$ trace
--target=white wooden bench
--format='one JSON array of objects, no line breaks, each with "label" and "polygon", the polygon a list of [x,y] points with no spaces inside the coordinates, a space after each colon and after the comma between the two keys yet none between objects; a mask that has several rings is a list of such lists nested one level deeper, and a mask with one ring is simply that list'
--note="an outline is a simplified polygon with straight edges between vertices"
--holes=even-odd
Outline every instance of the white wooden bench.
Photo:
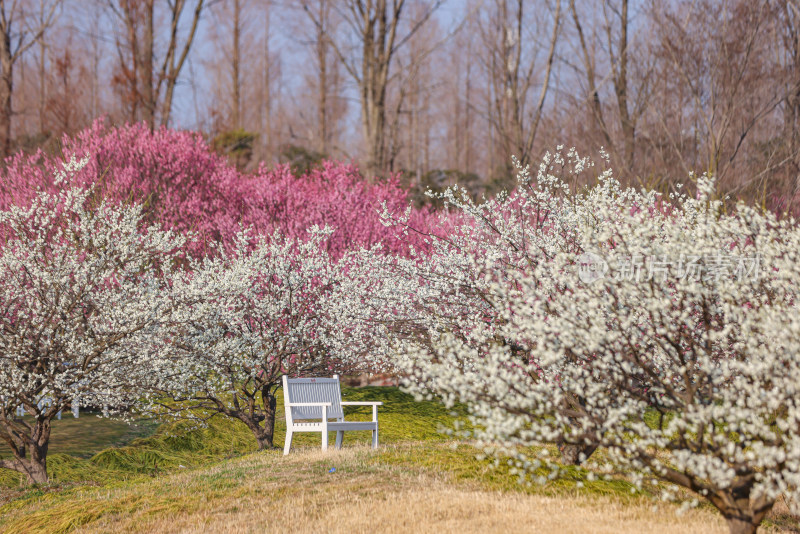
[{"label": "white wooden bench", "polygon": [[[337,374],[330,378],[298,378],[290,379],[285,374],[282,378],[287,430],[284,451],[284,455],[289,453],[294,432],[320,432],[322,437],[322,450],[328,450],[328,431],[336,431],[335,448],[341,449],[344,432],[350,430],[372,430],[372,448],[378,448],[378,429],[377,406],[384,404],[380,402],[342,402],[339,378]],[[372,406],[372,421],[344,421],[343,406]]]}]

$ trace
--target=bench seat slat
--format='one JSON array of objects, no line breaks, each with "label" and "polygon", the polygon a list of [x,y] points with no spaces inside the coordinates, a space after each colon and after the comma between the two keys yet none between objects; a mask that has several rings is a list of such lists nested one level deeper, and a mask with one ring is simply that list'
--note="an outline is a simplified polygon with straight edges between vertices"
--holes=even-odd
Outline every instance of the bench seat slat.
[{"label": "bench seat slat", "polygon": [[[327,431],[345,431],[368,430],[375,430],[378,425],[374,422],[368,421],[346,421],[342,422],[328,422],[327,427]],[[295,423],[295,427],[301,427],[305,431],[321,432],[323,428],[322,422],[299,422]]]}]

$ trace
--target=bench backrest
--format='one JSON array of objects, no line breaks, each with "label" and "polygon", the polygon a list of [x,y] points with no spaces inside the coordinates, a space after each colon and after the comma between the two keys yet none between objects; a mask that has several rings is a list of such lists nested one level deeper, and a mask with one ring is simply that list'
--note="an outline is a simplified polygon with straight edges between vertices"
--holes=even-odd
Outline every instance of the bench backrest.
[{"label": "bench backrest", "polygon": [[[283,375],[284,401],[296,403],[305,402],[331,402],[327,412],[328,417],[338,419],[344,417],[341,405],[341,395],[339,378],[335,374],[333,378],[289,378]],[[303,419],[320,419],[322,415],[322,407],[291,407],[291,416],[292,420]],[[287,409],[287,416],[290,415]]]}]

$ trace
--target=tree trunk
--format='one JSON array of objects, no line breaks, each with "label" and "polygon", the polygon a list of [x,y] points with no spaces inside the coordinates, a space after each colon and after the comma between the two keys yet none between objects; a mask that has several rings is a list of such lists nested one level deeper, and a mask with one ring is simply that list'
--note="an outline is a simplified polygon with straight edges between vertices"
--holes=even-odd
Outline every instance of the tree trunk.
[{"label": "tree trunk", "polygon": [[43,133],[45,130],[45,118],[46,86],[45,82],[46,78],[45,60],[46,48],[44,37],[39,41],[39,61],[38,65],[39,69],[39,97],[38,108],[39,133]]},{"label": "tree trunk", "polygon": [[263,145],[264,153],[262,159],[265,161],[269,161],[271,157],[271,130],[272,126],[271,121],[271,95],[270,86],[271,82],[269,38],[270,34],[270,9],[268,5],[265,9],[265,15],[264,58],[263,87],[262,98],[263,120],[261,124],[263,131]]},{"label": "tree trunk", "polygon": [[[463,166],[463,172],[468,173],[473,170],[471,157],[472,155],[472,139],[471,130],[472,122],[471,118],[472,110],[472,104],[471,100],[472,90],[472,60],[467,60],[465,79],[465,105],[464,112],[465,112],[462,143],[464,159]],[[472,51],[468,49],[467,55],[468,59],[472,57]],[[470,39],[469,47],[472,41]]]},{"label": "tree trunk", "polygon": [[730,534],[754,534],[764,518],[774,505],[775,499],[769,499],[765,496],[753,497],[752,491],[755,480],[755,475],[751,474],[741,477],[730,486],[722,490],[710,490],[680,476],[674,477],[670,481],[675,482],[696,492],[700,489],[706,489],[708,499],[720,512],[727,522]]},{"label": "tree trunk", "polygon": [[277,407],[277,399],[272,390],[268,387],[264,387],[262,390],[262,396],[265,416],[263,438],[265,441],[263,447],[261,442],[259,442],[259,449],[262,450],[266,448],[274,448],[273,440],[274,434],[274,429]]},{"label": "tree trunk", "polygon": [[[155,87],[152,91],[153,116],[154,115],[162,84],[165,83],[165,94],[162,104],[160,122],[161,126],[166,127],[170,124],[171,109],[176,84],[193,42],[204,5],[204,0],[198,0],[194,12],[190,30],[178,59],[175,62],[178,35],[177,30],[180,17],[185,5],[185,0],[178,2],[171,2],[170,6],[172,13],[172,28],[166,55],[159,73]],[[151,81],[154,75],[151,73]]]},{"label": "tree trunk", "polygon": [[9,33],[5,32],[0,38],[0,158],[4,158],[10,155],[11,145],[12,98],[13,88],[13,59],[11,53],[11,41]]},{"label": "tree trunk", "polygon": [[730,534],[755,534],[757,531],[758,525],[752,523],[749,519],[731,518],[725,518],[728,525]]},{"label": "tree trunk", "polygon": [[390,19],[386,0],[378,0],[375,4],[367,3],[367,8],[363,12],[363,24],[361,28],[362,48],[362,78],[360,82],[361,89],[362,127],[364,139],[367,145],[366,176],[371,181],[378,174],[386,170],[385,132],[386,122],[386,97],[389,69],[395,50],[395,42],[398,26],[404,2],[396,3],[392,6]]},{"label": "tree trunk", "polygon": [[259,423],[249,419],[245,421],[249,429],[252,431],[257,443],[259,451],[273,449],[275,448],[273,441],[274,418],[271,426],[269,421],[265,421],[265,426],[262,427]]},{"label": "tree trunk", "polygon": [[241,14],[240,0],[234,0],[233,45],[233,52],[231,60],[233,89],[232,122],[232,130],[238,130],[241,126],[241,89],[240,56],[241,26],[240,18]]},{"label": "tree trunk", "polygon": [[46,466],[46,458],[37,457],[35,460],[33,456],[30,459],[26,458],[20,458],[16,457],[13,459],[0,460],[0,467],[9,469],[25,475],[27,484],[46,484],[48,481]]},{"label": "tree trunk", "polygon": [[273,443],[274,431],[274,414],[271,421],[269,416],[265,417],[263,426],[254,418],[242,411],[231,415],[240,420],[250,429],[254,436],[258,446],[258,450],[266,450],[276,448]]},{"label": "tree trunk", "polygon": [[[15,439],[15,444],[12,448],[14,459],[0,460],[0,467],[16,471],[25,475],[28,484],[46,484],[48,480],[46,461],[51,428],[49,419],[42,419],[35,422],[31,435],[23,440]],[[30,457],[26,454],[30,450]]]},{"label": "tree trunk", "polygon": [[621,5],[620,24],[620,38],[618,54],[618,63],[619,67],[614,82],[623,136],[625,163],[629,173],[633,173],[635,150],[635,122],[629,110],[628,99],[628,27],[629,23],[628,12],[628,0],[623,0]]},{"label": "tree trunk", "polygon": [[567,465],[579,465],[589,458],[596,449],[598,445],[585,445],[563,444],[558,446],[561,454],[562,462]]},{"label": "tree trunk", "polygon": [[739,488],[735,488],[718,497],[709,499],[719,509],[726,520],[731,534],[754,534],[764,518],[774,505],[774,500],[767,501],[762,497],[753,499],[750,495],[750,484]]},{"label": "tree trunk", "polygon": [[155,121],[156,96],[154,91],[153,76],[154,31],[154,0],[146,0],[145,5],[145,26],[143,40],[144,40],[139,62],[141,66],[141,72],[140,89],[142,97],[143,111],[143,119],[147,124],[151,130],[154,129]]},{"label": "tree trunk", "polygon": [[319,19],[322,23],[318,26],[316,49],[318,65],[318,137],[317,150],[321,153],[327,155],[329,151],[328,143],[329,139],[328,128],[328,103],[327,99],[328,93],[327,51],[326,34],[327,29],[324,25],[327,21],[324,2],[320,7],[320,14]]},{"label": "tree trunk", "polygon": [[258,450],[264,450],[276,448],[273,443],[274,439],[274,429],[277,403],[277,399],[267,386],[262,389],[263,406],[264,410],[263,424],[250,412],[243,410],[238,410],[231,412],[227,412],[227,415],[240,419],[252,432],[258,444]]},{"label": "tree trunk", "polygon": [[590,53],[590,47],[585,37],[578,13],[575,4],[575,0],[570,0],[569,4],[573,19],[574,24],[578,35],[582,53],[582,59],[589,91],[590,113],[593,121],[597,124],[603,136],[605,146],[609,149],[613,151],[614,149],[607,125],[604,120],[603,109],[599,94],[599,90],[596,84],[596,76],[594,59]]}]

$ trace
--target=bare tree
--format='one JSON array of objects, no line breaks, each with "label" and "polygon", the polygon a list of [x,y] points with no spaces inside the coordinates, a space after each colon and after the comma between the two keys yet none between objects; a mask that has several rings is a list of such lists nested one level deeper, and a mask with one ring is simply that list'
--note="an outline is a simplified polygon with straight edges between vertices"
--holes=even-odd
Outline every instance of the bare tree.
[{"label": "bare tree", "polygon": [[[628,74],[629,52],[629,45],[628,34],[630,22],[629,11],[629,0],[621,0],[619,10],[609,2],[603,3],[604,11],[606,36],[609,55],[616,59],[611,62],[611,69],[615,95],[623,140],[624,159],[628,169],[633,169],[634,159],[634,148],[636,124],[636,115],[629,107],[629,78]],[[612,28],[618,26],[618,35],[614,36]],[[611,21],[612,17],[618,20],[618,25]]]},{"label": "bare tree", "polygon": [[800,89],[800,4],[795,0],[784,0],[777,2],[783,22],[781,35],[785,51],[787,52],[787,69],[789,73],[786,90],[784,120],[784,135],[791,148],[790,152],[795,153],[800,145]]},{"label": "bare tree", "polygon": [[[38,109],[39,131],[42,132],[45,130],[45,122],[44,118],[45,112],[46,90],[46,75],[45,66],[47,46],[44,33],[39,40],[39,55],[38,59],[39,75],[39,104]],[[45,0],[39,0],[39,25],[45,25]]]},{"label": "bare tree", "polygon": [[262,38],[263,42],[261,47],[253,47],[257,49],[261,48],[262,52],[258,58],[255,71],[260,73],[256,87],[256,100],[259,111],[259,117],[257,129],[261,134],[260,153],[261,159],[269,161],[274,155],[273,142],[275,136],[272,132],[277,130],[273,116],[273,98],[275,94],[272,90],[272,85],[279,77],[279,69],[273,65],[279,61],[279,58],[274,57],[270,47],[271,27],[271,7],[265,3],[263,13],[264,21]]},{"label": "bare tree", "polygon": [[[658,17],[657,35],[659,69],[664,69],[662,76],[670,78],[680,85],[685,101],[681,106],[671,105],[668,112],[654,114],[661,128],[661,138],[667,141],[686,171],[706,171],[717,176],[726,192],[740,192],[753,185],[759,174],[757,161],[763,159],[750,149],[756,149],[751,143],[762,143],[771,137],[769,124],[778,106],[785,97],[780,73],[775,68],[772,38],[773,15],[767,3],[752,3],[741,0],[718,3],[706,1],[696,5],[674,7],[662,6],[652,14]],[[704,37],[700,29],[712,21],[721,29],[713,40]],[[675,127],[675,108],[688,120],[683,128]],[[694,134],[687,144],[683,139],[687,130]]]},{"label": "bare tree", "polygon": [[[280,51],[271,50],[271,40],[277,32],[271,19],[276,6],[266,2],[250,0],[231,1],[209,4],[210,23],[206,30],[207,51],[199,63],[203,66],[210,90],[205,96],[207,115],[204,119],[206,132],[215,139],[217,148],[229,153],[242,167],[254,167],[258,161],[272,161],[277,152],[274,145],[277,140],[284,141],[288,137],[279,132],[282,122],[278,117],[284,114],[291,115],[290,124],[302,123],[302,117],[276,102],[280,99]],[[300,73],[310,73],[314,71],[307,62],[297,62],[302,65]],[[285,30],[293,35],[299,32],[290,22]],[[312,106],[306,106],[299,111],[300,115]]]},{"label": "bare tree", "polygon": [[12,100],[14,81],[14,67],[24,53],[42,38],[44,34],[54,23],[61,0],[53,0],[41,3],[42,12],[37,16],[30,14],[25,5],[17,0],[0,0],[0,157],[5,157],[9,155],[11,146],[11,130],[13,113]]},{"label": "bare tree", "polygon": [[178,24],[187,0],[175,0],[168,3],[170,10],[170,35],[168,49],[163,61],[156,91],[156,97],[160,90],[162,82],[165,82],[165,97],[162,104],[161,123],[164,127],[169,124],[175,87],[179,76],[192,45],[203,8],[204,0],[197,0],[192,15],[190,29],[179,54],[177,53],[178,45]]},{"label": "bare tree", "polygon": [[[598,20],[582,16],[574,0],[569,0],[569,7],[577,39],[584,83],[584,94],[577,95],[578,101],[587,105],[592,122],[602,138],[601,144],[614,158],[623,175],[629,177],[636,174],[635,164],[637,141],[637,125],[648,104],[648,94],[651,74],[648,53],[643,47],[633,47],[630,31],[632,17],[629,0],[604,0],[600,6],[602,18]],[[592,26],[590,35],[585,26],[586,18]],[[633,61],[637,76],[634,81],[631,74]],[[613,105],[603,103],[604,96],[613,101]],[[608,72],[597,72],[605,67]],[[611,85],[607,91],[602,86]],[[593,9],[597,4],[590,4]]]},{"label": "bare tree", "polygon": [[[387,88],[386,109],[385,162],[386,170],[394,172],[403,169],[414,170],[419,180],[422,169],[429,170],[430,162],[430,131],[439,119],[429,116],[443,110],[431,102],[435,87],[441,83],[442,78],[434,75],[434,54],[451,35],[442,29],[437,20],[432,20],[419,27],[412,39],[396,54],[394,71],[389,77]],[[414,27],[430,16],[429,6],[421,2],[411,2],[407,14],[407,23]],[[424,155],[421,159],[420,152]]]},{"label": "bare tree", "polygon": [[776,0],[773,5],[777,21],[778,48],[781,52],[778,60],[784,75],[782,109],[783,120],[781,141],[776,148],[777,157],[770,169],[777,175],[783,175],[785,183],[780,184],[776,196],[782,197],[777,207],[784,211],[796,213],[800,199],[800,180],[795,179],[800,173],[800,3],[796,0]]},{"label": "bare tree", "polygon": [[313,71],[307,74],[308,85],[315,91],[313,107],[316,113],[310,141],[317,152],[328,155],[341,144],[333,139],[339,132],[340,124],[346,108],[342,94],[342,76],[341,67],[333,49],[331,39],[337,32],[341,21],[334,9],[335,3],[331,0],[307,0],[303,2],[305,21],[312,21],[313,32],[304,39],[311,47]]},{"label": "bare tree", "polygon": [[50,43],[48,60],[47,79],[45,85],[45,113],[44,120],[49,138],[62,133],[72,134],[79,129],[88,126],[93,119],[91,86],[81,82],[91,76],[92,62],[91,42],[82,40],[73,27],[59,27],[48,34]]},{"label": "bare tree", "polygon": [[155,51],[155,18],[156,0],[108,0],[109,8],[124,25],[126,35],[118,35],[117,46],[120,63],[119,85],[126,86],[131,120],[144,120],[152,129],[155,125],[160,96],[163,87],[165,96],[161,102],[160,125],[169,125],[175,86],[192,45],[204,5],[204,0],[196,0],[191,17],[190,27],[181,46],[179,32],[180,23],[188,0],[166,0],[165,5],[169,23],[167,44],[159,65]]},{"label": "bare tree", "polygon": [[[488,108],[484,112],[498,138],[500,158],[506,174],[510,174],[512,167],[511,156],[517,156],[524,165],[530,161],[537,131],[542,118],[545,102],[551,83],[551,77],[556,48],[560,33],[561,15],[561,1],[557,0],[552,11],[548,40],[544,43],[538,42],[536,36],[528,33],[528,26],[532,24],[525,10],[532,5],[524,0],[495,0],[485,10],[480,22],[480,33],[485,50],[481,60],[487,76],[488,90]],[[536,61],[541,50],[546,50],[543,67]],[[534,100],[533,91],[536,85],[540,86],[538,97]],[[545,34],[540,27],[535,34]]]},{"label": "bare tree", "polygon": [[[403,32],[400,26],[407,0],[344,0],[337,10],[355,37],[357,51],[346,45],[346,37],[329,35],[329,41],[339,59],[358,86],[361,106],[361,130],[366,153],[364,167],[367,174],[372,176],[387,169],[386,134],[387,103],[386,98],[391,66],[398,49],[411,39],[444,0],[433,0],[427,4],[426,14]],[[318,29],[323,22],[308,8],[307,12]]]},{"label": "bare tree", "polygon": [[75,104],[77,99],[77,92],[72,81],[72,73],[74,66],[73,58],[70,48],[64,48],[61,53],[55,58],[53,67],[58,89],[52,96],[48,98],[48,109],[52,114],[54,119],[54,124],[61,132],[70,133],[73,129],[74,123],[77,113]]},{"label": "bare tree", "polygon": [[329,0],[317,0],[313,2],[303,2],[303,9],[314,24],[314,34],[312,38],[316,70],[317,109],[316,150],[324,154],[330,154],[333,133],[331,99],[337,99],[338,83],[332,84],[332,80],[338,82],[338,72],[333,72],[332,57],[330,35],[334,33],[335,22],[333,18],[333,3]]}]

